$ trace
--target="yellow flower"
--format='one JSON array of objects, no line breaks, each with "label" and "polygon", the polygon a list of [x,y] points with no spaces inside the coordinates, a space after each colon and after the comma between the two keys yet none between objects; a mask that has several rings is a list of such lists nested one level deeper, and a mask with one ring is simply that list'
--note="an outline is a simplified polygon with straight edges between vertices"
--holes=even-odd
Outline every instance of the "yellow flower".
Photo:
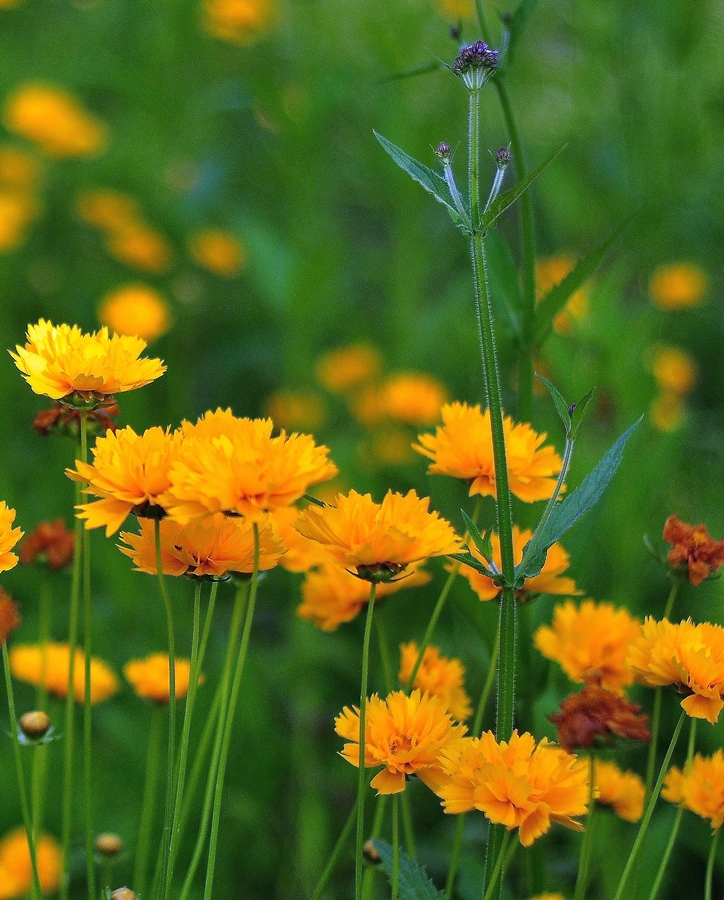
[{"label": "yellow flower", "polygon": [[652,299],[657,306],[668,311],[690,308],[700,304],[707,289],[707,279],[705,274],[697,265],[685,262],[679,262],[660,267],[654,272],[650,282],[649,288]]},{"label": "yellow flower", "polygon": [[433,557],[452,554],[460,551],[461,544],[450,524],[436,513],[428,510],[429,498],[420,499],[414,490],[405,495],[389,491],[380,505],[375,503],[370,496],[351,491],[348,496],[338,495],[335,506],[310,507],[301,514],[297,527],[301,534],[328,547],[333,558],[342,567],[355,570],[359,576],[369,580],[386,580],[402,572],[412,563]]},{"label": "yellow flower", "polygon": [[[12,900],[30,895],[32,891],[32,868],[29,849],[25,829],[21,827],[9,832],[0,841],[0,900]],[[36,859],[40,884],[43,894],[50,894],[56,891],[60,884],[62,861],[62,856],[60,848],[56,841],[48,835],[42,834],[36,841]]]},{"label": "yellow flower", "polygon": [[724,627],[707,623],[694,624],[690,619],[674,624],[665,619],[660,622],[648,617],[644,623],[642,633],[630,646],[627,662],[639,682],[653,687],[671,685],[687,695],[680,703],[688,715],[695,718],[704,718],[715,724],[724,705]]},{"label": "yellow flower", "polygon": [[48,156],[60,158],[82,156],[92,156],[104,149],[107,141],[106,129],[101,123],[82,108],[71,94],[55,86],[38,83],[27,83],[17,88],[6,100],[3,118],[5,126],[11,131],[36,143]]},{"label": "yellow flower", "polygon": [[16,511],[8,506],[5,501],[0,501],[0,572],[8,571],[16,566],[18,562],[18,557],[12,550],[23,535],[23,531],[19,528],[12,528],[16,515]]},{"label": "yellow flower", "polygon": [[216,228],[210,228],[192,235],[189,244],[189,249],[194,260],[201,266],[215,274],[229,278],[237,276],[243,269],[245,261],[245,255],[243,247],[232,233]]},{"label": "yellow flower", "polygon": [[409,434],[404,427],[387,426],[380,429],[370,436],[370,440],[362,445],[362,450],[365,461],[369,459],[371,463],[387,466],[400,466],[408,464],[416,459],[411,447]]},{"label": "yellow flower", "polygon": [[399,373],[390,376],[384,381],[378,392],[377,403],[381,416],[398,422],[415,426],[431,425],[438,421],[441,408],[448,398],[447,390],[437,380],[426,374],[414,373]]},{"label": "yellow flower", "polygon": [[[435,434],[421,434],[413,449],[434,461],[427,471],[431,474],[441,474],[465,480],[470,483],[469,495],[496,496],[491,424],[489,409],[482,413],[479,405],[471,407],[463,403],[455,402],[444,406],[441,411],[443,425],[438,427]],[[510,489],[515,496],[525,502],[548,499],[553,493],[562,460],[551,446],[542,447],[547,435],[537,433],[526,423],[515,424],[509,416],[503,420]]]},{"label": "yellow flower", "polygon": [[[526,579],[522,592],[529,594],[575,595],[579,593],[572,578],[559,577],[568,569],[570,563],[568,554],[560,544],[556,543],[549,548],[544,566],[540,573],[532,578]],[[490,578],[469,566],[462,565],[460,572],[467,579],[481,601],[494,600],[502,590]],[[517,526],[513,526],[514,560],[516,565],[522,561],[524,548],[534,535],[531,529],[521,530]],[[498,570],[501,570],[500,540],[496,533],[490,535],[493,554],[493,561]],[[485,562],[475,545],[471,543],[469,547],[471,554],[490,568],[489,561]]]},{"label": "yellow flower", "polygon": [[269,521],[287,551],[279,562],[281,566],[291,572],[306,572],[315,567],[331,562],[330,555],[322,545],[301,535],[295,527],[301,511],[295,506],[275,508],[269,512]]},{"label": "yellow flower", "polygon": [[629,645],[641,635],[641,622],[632,616],[626,608],[617,609],[610,603],[597,603],[588,598],[579,606],[570,601],[555,606],[552,626],[541,626],[534,635],[535,645],[544,656],[559,663],[570,679],[576,682],[594,681],[607,690],[619,695],[623,694],[623,689],[633,683],[634,674],[626,664]]},{"label": "yellow flower", "polygon": [[276,6],[273,0],[205,0],[202,10],[204,28],[214,37],[240,45],[245,45],[252,42],[274,24],[277,15]]},{"label": "yellow flower", "polygon": [[106,537],[116,532],[132,511],[140,516],[162,514],[160,497],[170,486],[169,472],[173,459],[178,455],[182,440],[181,432],[172,433],[157,426],[148,429],[139,436],[128,426],[115,432],[108,430],[104,436],[98,438],[93,449],[93,464],[88,464],[76,459],[76,470],[65,470],[69,478],[89,484],[83,491],[101,498],[78,506],[78,517],[85,520],[85,528],[106,527]]},{"label": "yellow flower", "polygon": [[336,349],[325,354],[318,361],[315,369],[317,378],[324,388],[333,393],[344,393],[357,388],[375,377],[381,367],[381,358],[379,352],[369,344],[359,343]]},{"label": "yellow flower", "polygon": [[75,392],[84,398],[102,399],[106,395],[132,390],[150,383],[162,375],[166,367],[157,359],[139,358],[146,345],[140,338],[114,335],[110,337],[107,328],[86,335],[76,326],[61,325],[55,326],[49,321],[41,319],[36,325],[29,326],[26,346],[16,346],[16,353],[9,353],[34,392],[61,401]]},{"label": "yellow flower", "polygon": [[[412,687],[440,699],[453,719],[463,721],[469,717],[472,711],[470,701],[464,690],[464,669],[459,660],[442,657],[437,647],[427,646],[421,664],[414,681]],[[401,664],[398,677],[401,685],[407,685],[419,654],[418,646],[412,642],[401,646]]]},{"label": "yellow flower", "polygon": [[686,416],[686,405],[679,393],[665,392],[655,397],[650,406],[649,413],[652,424],[660,431],[668,432],[676,430],[682,423]]},{"label": "yellow flower", "polygon": [[449,778],[436,793],[440,796],[446,813],[459,814],[475,809],[482,811],[492,823],[505,825],[508,830],[519,828],[519,841],[524,846],[530,846],[535,839],[548,831],[552,821],[581,832],[584,828],[571,817],[586,813],[588,796],[588,764],[544,739],[537,745],[531,734],[514,731],[509,741],[497,742],[492,732],[487,732],[480,738],[466,738],[440,754],[440,761]]},{"label": "yellow flower", "polygon": [[[253,572],[255,548],[252,522],[215,514],[182,525],[166,518],[160,522],[162,570],[166,575],[179,576],[226,578],[231,573],[249,573]],[[140,521],[141,534],[122,532],[120,536],[127,546],[119,545],[119,549],[133,560],[137,571],[156,574],[155,524],[147,518]],[[284,547],[274,533],[271,525],[261,522],[259,526],[259,570],[264,571],[274,567],[284,552]]]},{"label": "yellow flower", "polygon": [[280,390],[270,395],[265,404],[265,411],[278,427],[293,431],[297,430],[316,429],[321,425],[324,419],[324,406],[321,398],[313,392],[304,390]]},{"label": "yellow flower", "polygon": [[651,362],[651,367],[659,389],[666,394],[672,394],[684,396],[690,393],[696,384],[698,373],[697,364],[689,354],[678,348],[671,346],[660,346],[655,349]]},{"label": "yellow flower", "polygon": [[461,19],[470,20],[474,18],[475,12],[474,0],[436,0],[436,4],[438,11],[443,17],[456,21]]},{"label": "yellow flower", "polygon": [[[560,255],[536,261],[536,295],[538,302],[564,279],[574,268],[577,262],[569,255]],[[584,318],[588,314],[589,298],[589,290],[584,286],[576,291],[569,299],[565,306],[554,318],[553,327],[559,334],[570,334],[576,322]]]},{"label": "yellow flower", "polygon": [[273,422],[269,419],[235,418],[229,409],[208,413],[195,424],[183,422],[184,443],[170,471],[171,488],[161,497],[161,502],[172,517],[183,524],[194,518],[218,511],[257,519],[272,509],[293,504],[305,494],[310,486],[330,479],[337,474],[337,468],[328,459],[328,448],[317,446],[311,436],[283,432],[272,438]]},{"label": "yellow flower", "polygon": [[662,796],[669,801],[683,806],[703,818],[710,820],[712,829],[716,831],[724,822],[724,752],[718,748],[711,757],[705,757],[697,753],[692,761],[690,769],[685,773],[673,766],[667,773]]},{"label": "yellow flower", "polygon": [[11,145],[0,146],[0,184],[3,188],[18,191],[31,191],[36,188],[40,179],[41,171],[38,162],[34,156],[27,152]]},{"label": "yellow flower", "polygon": [[126,228],[138,221],[138,206],[135,200],[127,195],[120,192],[108,189],[95,189],[81,192],[78,196],[76,202],[76,208],[79,215],[87,224],[105,230],[114,231]]},{"label": "yellow flower", "polygon": [[[364,768],[385,767],[370,782],[379,794],[399,793],[405,789],[407,775],[416,775],[431,789],[436,790],[444,776],[437,757],[445,747],[462,738],[468,729],[463,725],[454,723],[440,699],[414,690],[410,696],[401,691],[391,693],[382,701],[376,694],[367,700]],[[359,745],[360,731],[359,710],[346,707],[335,720],[335,729],[338,735],[348,740],[340,755],[353,765],[359,767],[360,759]]]},{"label": "yellow flower", "polygon": [[630,771],[622,772],[615,763],[596,760],[594,771],[596,795],[597,802],[611,806],[616,814],[622,819],[632,822],[638,821],[642,817],[645,794],[645,786],[639,774]]},{"label": "yellow flower", "polygon": [[128,226],[116,229],[107,233],[105,244],[108,251],[113,257],[130,267],[153,274],[162,274],[168,270],[172,262],[172,250],[166,238],[160,233],[141,221],[129,223]]},{"label": "yellow flower", "polygon": [[[316,626],[325,631],[334,631],[342,624],[353,620],[369,601],[370,590],[366,582],[337,565],[329,563],[320,565],[318,569],[308,572],[302,586],[302,603],[297,609],[297,613],[302,619],[313,622]],[[378,600],[396,591],[426,583],[431,578],[428,573],[418,568],[418,563],[410,567],[405,577],[401,579],[379,584],[376,594]]]},{"label": "yellow flower", "polygon": [[0,194],[0,253],[12,250],[24,240],[27,227],[35,219],[38,209],[38,201],[30,195],[22,192],[2,190]]},{"label": "yellow flower", "polygon": [[168,306],[162,296],[150,286],[139,283],[125,285],[107,294],[103,299],[98,313],[99,319],[110,331],[120,335],[135,335],[147,342],[152,341],[164,334],[169,329],[171,322]]},{"label": "yellow flower", "polygon": [[[35,686],[44,686],[49,693],[64,699],[68,694],[70,662],[70,649],[68,644],[48,643],[41,645],[17,645],[10,650],[10,666],[12,674],[18,679]],[[117,692],[119,688],[117,678],[109,667],[101,660],[94,657],[91,661],[91,703],[104,701]],[[82,649],[76,648],[74,660],[74,671],[73,694],[75,701],[84,702],[85,692],[84,654]]]},{"label": "yellow flower", "polygon": [[[126,678],[140,698],[159,703],[168,703],[170,696],[170,672],[169,655],[162,653],[154,653],[143,659],[137,659],[127,662],[123,670]],[[178,700],[184,697],[188,694],[190,675],[190,660],[176,657],[175,662],[175,695]],[[204,679],[202,675],[199,684]]]}]

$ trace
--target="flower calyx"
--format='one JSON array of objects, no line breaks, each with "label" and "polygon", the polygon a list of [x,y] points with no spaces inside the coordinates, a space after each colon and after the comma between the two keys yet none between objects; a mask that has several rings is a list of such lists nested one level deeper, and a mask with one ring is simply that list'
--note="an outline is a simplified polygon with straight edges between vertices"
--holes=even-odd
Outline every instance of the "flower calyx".
[{"label": "flower calyx", "polygon": [[499,65],[499,54],[497,50],[490,49],[484,41],[480,40],[462,47],[452,66],[453,73],[459,77],[470,91],[479,91],[485,83],[495,72]]}]

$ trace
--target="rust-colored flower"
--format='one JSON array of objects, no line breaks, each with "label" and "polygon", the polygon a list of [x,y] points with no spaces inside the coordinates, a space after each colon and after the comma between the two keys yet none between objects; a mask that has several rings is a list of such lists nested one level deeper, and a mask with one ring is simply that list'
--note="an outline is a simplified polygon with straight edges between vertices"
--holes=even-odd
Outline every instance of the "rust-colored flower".
[{"label": "rust-colored flower", "polygon": [[671,311],[693,307],[701,303],[707,288],[707,279],[705,274],[699,266],[686,262],[678,262],[659,267],[654,273],[651,279],[649,288],[652,299],[656,305],[667,311]]},{"label": "rust-colored flower", "polygon": [[169,330],[171,319],[168,306],[159,292],[147,285],[140,283],[124,285],[109,293],[102,299],[98,314],[100,322],[112,332],[121,335],[135,335],[147,342],[153,341]]},{"label": "rust-colored flower", "polygon": [[[44,686],[49,693],[64,699],[68,694],[70,662],[70,649],[68,644],[56,643],[48,643],[41,645],[17,645],[11,649],[9,654],[11,673],[18,679],[36,686]],[[119,687],[117,678],[110,668],[101,660],[94,657],[91,661],[91,703],[104,701],[117,692]],[[75,700],[80,703],[84,702],[85,692],[84,652],[78,647],[75,652],[73,694]]]},{"label": "rust-colored flower", "polygon": [[27,535],[20,545],[19,550],[20,563],[25,565],[36,563],[40,565],[46,565],[53,570],[60,570],[72,563],[74,551],[74,533],[68,530],[63,519],[59,518],[54,520],[41,522],[37,525],[34,531]]},{"label": "rust-colored flower", "polygon": [[[380,795],[404,791],[407,776],[415,774],[429,787],[436,791],[444,778],[438,757],[443,749],[463,737],[467,730],[464,725],[454,723],[441,700],[415,690],[408,696],[402,691],[393,692],[383,700],[375,695],[368,699],[366,713],[365,768],[384,767],[370,782]],[[360,757],[359,748],[360,729],[359,710],[346,707],[335,721],[335,731],[349,741],[340,754],[353,765],[359,766]]]},{"label": "rust-colored flower", "polygon": [[232,233],[218,228],[210,228],[193,235],[189,243],[189,249],[194,260],[201,266],[215,274],[228,278],[236,277],[242,270],[245,262],[245,252],[240,242]]},{"label": "rust-colored flower", "polygon": [[[31,894],[33,881],[31,860],[25,828],[19,827],[5,835],[0,842],[0,900],[14,900]],[[50,835],[42,834],[36,840],[36,859],[40,884],[43,894],[53,894],[59,887],[62,867],[62,856],[60,846]]]},{"label": "rust-colored flower", "polygon": [[12,550],[23,535],[23,531],[19,528],[12,528],[16,515],[16,511],[8,506],[5,501],[0,501],[0,572],[8,571],[16,566],[18,562],[18,557]]},{"label": "rust-colored flower", "polygon": [[675,514],[666,519],[663,534],[664,540],[673,545],[667,557],[669,564],[676,569],[687,570],[690,583],[696,587],[724,565],[724,540],[718,541],[711,538],[704,524],[691,525],[681,522]]},{"label": "rust-colored flower", "polygon": [[711,757],[707,757],[697,753],[692,761],[690,769],[683,772],[675,767],[671,768],[666,776],[662,796],[671,802],[685,807],[701,817],[709,820],[714,831],[718,830],[724,822],[724,752],[718,748]]},{"label": "rust-colored flower", "polygon": [[626,821],[635,822],[642,817],[645,795],[645,786],[640,776],[634,772],[621,770],[614,762],[595,760],[594,774],[596,794],[596,801],[601,804],[610,806],[618,816]]},{"label": "rust-colored flower", "polygon": [[18,608],[10,596],[4,589],[0,588],[0,646],[6,643],[11,632],[21,625],[21,619],[18,612]]},{"label": "rust-colored flower", "polygon": [[649,741],[651,737],[647,722],[648,718],[645,714],[640,714],[640,707],[622,696],[615,694],[595,683],[587,683],[580,693],[570,695],[563,701],[559,712],[548,716],[549,720],[557,727],[559,744],[568,751],[609,746],[620,740]]},{"label": "rust-colored flower", "polygon": [[[464,688],[464,668],[458,659],[441,656],[439,649],[430,645],[426,649],[412,687],[440,699],[453,719],[463,722],[472,714],[472,706]],[[401,645],[401,661],[398,679],[403,686],[407,685],[420,652],[415,642]]]},{"label": "rust-colored flower", "polygon": [[57,434],[70,437],[77,442],[81,431],[81,415],[85,415],[88,436],[92,436],[104,433],[108,430],[114,431],[118,426],[112,417],[120,416],[120,410],[112,396],[99,403],[95,409],[82,411],[65,405],[61,402],[55,400],[51,408],[38,412],[33,422],[33,428],[41,437],[46,437],[52,434]]},{"label": "rust-colored flower", "polygon": [[[142,659],[134,659],[126,663],[123,669],[124,675],[133,688],[134,692],[141,698],[162,704],[168,703],[170,698],[170,672],[169,655],[162,653],[153,653]],[[180,700],[188,694],[190,675],[190,660],[176,657],[175,662],[175,697]],[[204,679],[202,675],[199,684]]]}]

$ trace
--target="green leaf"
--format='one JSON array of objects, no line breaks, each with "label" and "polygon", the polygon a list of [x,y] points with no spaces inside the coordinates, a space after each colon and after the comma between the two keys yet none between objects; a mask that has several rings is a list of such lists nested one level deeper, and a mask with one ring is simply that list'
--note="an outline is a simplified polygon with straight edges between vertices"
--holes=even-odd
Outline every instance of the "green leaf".
[{"label": "green leaf", "polygon": [[571,417],[570,406],[563,397],[556,387],[547,379],[535,372],[537,379],[542,382],[548,390],[554,402],[556,409],[565,429],[566,435],[570,434],[571,426]]},{"label": "green leaf", "polygon": [[624,448],[632,433],[642,420],[643,415],[619,438],[574,492],[556,505],[541,531],[536,533],[525,549],[523,559],[515,570],[515,588],[521,587],[525,579],[538,575],[544,565],[548,549],[562,537],[600,498],[616,471],[621,461]]},{"label": "green leaf", "polygon": [[494,572],[478,559],[468,552],[448,555],[450,558],[470,567],[492,579],[500,578],[500,573]]},{"label": "green leaf", "polygon": [[468,533],[472,539],[482,556],[487,560],[492,560],[492,546],[490,538],[488,534],[482,535],[475,523],[462,508],[461,513]]},{"label": "green leaf", "polygon": [[[444,900],[444,893],[436,889],[424,870],[417,862],[409,857],[404,851],[400,851],[398,877],[399,900]],[[381,858],[383,867],[391,882],[393,869],[393,849],[389,844],[379,839],[374,839],[372,842],[375,849]]]},{"label": "green leaf", "polygon": [[502,301],[502,305],[511,325],[515,337],[521,344],[523,339],[523,329],[519,312],[523,307],[518,270],[517,272],[509,247],[499,230],[490,229],[485,238],[489,269],[491,296]]},{"label": "green leaf", "polygon": [[527,23],[529,17],[538,0],[521,0],[514,12],[510,21],[509,28],[509,43],[507,52],[505,58],[505,64],[506,70],[512,64],[514,52]]},{"label": "green leaf", "polygon": [[573,411],[571,418],[571,434],[572,440],[576,438],[587,413],[589,405],[593,397],[594,389],[592,388],[575,405]]},{"label": "green leaf", "polygon": [[446,64],[438,60],[437,60],[400,72],[390,74],[379,79],[374,83],[381,85],[396,81],[418,76],[442,69],[447,68]]}]

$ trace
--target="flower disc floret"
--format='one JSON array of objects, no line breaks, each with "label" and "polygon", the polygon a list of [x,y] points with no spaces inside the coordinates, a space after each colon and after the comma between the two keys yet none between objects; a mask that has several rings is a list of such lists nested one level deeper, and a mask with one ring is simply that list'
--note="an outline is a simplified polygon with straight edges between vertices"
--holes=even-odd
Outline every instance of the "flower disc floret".
[{"label": "flower disc floret", "polygon": [[23,531],[19,528],[12,528],[17,512],[12,508],[8,507],[5,501],[0,501],[0,572],[8,571],[16,566],[18,562],[18,556],[12,550],[23,535]]}]

